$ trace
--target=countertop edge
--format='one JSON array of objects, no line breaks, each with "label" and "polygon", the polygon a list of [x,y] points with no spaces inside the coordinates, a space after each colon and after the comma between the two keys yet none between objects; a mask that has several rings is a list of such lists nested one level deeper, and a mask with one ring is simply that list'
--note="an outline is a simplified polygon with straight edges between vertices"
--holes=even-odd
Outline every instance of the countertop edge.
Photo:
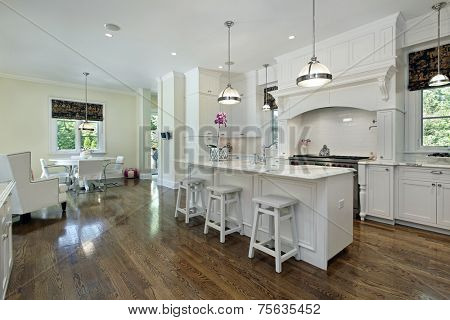
[{"label": "countertop edge", "polygon": [[13,180],[12,180],[8,182],[6,181],[1,183],[8,183],[5,188],[1,191],[0,196],[0,207],[2,207],[5,201],[13,189],[15,185],[15,181]]}]

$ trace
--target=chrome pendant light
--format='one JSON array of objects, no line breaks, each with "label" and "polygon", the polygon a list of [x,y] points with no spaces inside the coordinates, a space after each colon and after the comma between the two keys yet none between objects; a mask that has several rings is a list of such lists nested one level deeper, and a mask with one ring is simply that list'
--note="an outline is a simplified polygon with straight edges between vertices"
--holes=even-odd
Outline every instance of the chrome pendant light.
[{"label": "chrome pendant light", "polygon": [[84,72],[85,80],[85,118],[78,128],[81,131],[86,131],[90,132],[95,131],[95,129],[93,125],[88,121],[88,109],[87,90],[87,78],[89,75],[89,73],[88,72]]},{"label": "chrome pendant light", "polygon": [[432,9],[438,12],[438,65],[438,74],[432,77],[428,84],[429,84],[430,87],[436,87],[441,86],[448,85],[450,82],[449,78],[445,75],[441,74],[440,67],[440,10],[446,6],[447,4],[446,2],[443,2],[433,5]]},{"label": "chrome pendant light", "polygon": [[231,62],[230,53],[230,38],[231,28],[234,24],[234,22],[232,21],[227,21],[223,24],[228,28],[228,60],[226,63],[228,66],[228,83],[226,87],[219,95],[218,99],[218,103],[223,104],[231,105],[232,104],[236,104],[241,102],[241,98],[239,92],[233,88],[232,89],[231,82],[231,73],[230,69],[233,62]]},{"label": "chrome pendant light", "polygon": [[313,55],[310,61],[301,71],[296,81],[298,87],[313,87],[320,86],[324,85],[332,80],[332,75],[327,67],[319,62],[316,57],[315,38],[315,0],[313,0]]},{"label": "chrome pendant light", "polygon": [[267,98],[268,92],[267,94],[268,76],[268,68],[269,64],[265,64],[263,65],[265,68],[265,83],[264,100],[264,104],[262,108],[263,111],[270,111],[271,109],[270,105],[268,103]]}]

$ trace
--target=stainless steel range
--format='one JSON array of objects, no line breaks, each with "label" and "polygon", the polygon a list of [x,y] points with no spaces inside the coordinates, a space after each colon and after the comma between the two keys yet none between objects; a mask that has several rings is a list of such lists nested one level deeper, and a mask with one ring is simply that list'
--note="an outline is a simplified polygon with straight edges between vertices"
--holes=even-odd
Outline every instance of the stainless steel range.
[{"label": "stainless steel range", "polygon": [[333,155],[329,156],[307,155],[294,155],[289,158],[290,165],[314,165],[321,166],[340,167],[351,168],[355,169],[354,180],[354,195],[353,199],[354,205],[354,217],[357,217],[360,211],[359,185],[358,182],[358,161],[362,160],[369,159],[368,157],[350,156],[335,156]]}]

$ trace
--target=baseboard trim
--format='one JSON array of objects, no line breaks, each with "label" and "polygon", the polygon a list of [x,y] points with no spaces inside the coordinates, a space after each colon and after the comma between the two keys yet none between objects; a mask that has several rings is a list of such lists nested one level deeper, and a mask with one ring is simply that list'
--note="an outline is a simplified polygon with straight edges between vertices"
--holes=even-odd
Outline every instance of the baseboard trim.
[{"label": "baseboard trim", "polygon": [[402,225],[419,229],[429,231],[447,235],[450,235],[450,230],[443,229],[435,227],[423,225],[411,222],[400,220],[395,220],[396,224]]},{"label": "baseboard trim", "polygon": [[157,183],[157,185],[172,189],[178,189],[178,183],[172,180],[166,179],[162,179],[158,178]]}]

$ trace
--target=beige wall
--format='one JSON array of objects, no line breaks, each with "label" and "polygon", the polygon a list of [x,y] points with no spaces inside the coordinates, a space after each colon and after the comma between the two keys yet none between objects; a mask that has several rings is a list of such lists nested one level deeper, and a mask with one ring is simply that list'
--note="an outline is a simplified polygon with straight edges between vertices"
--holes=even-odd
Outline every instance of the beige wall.
[{"label": "beige wall", "polygon": [[[84,89],[80,87],[74,87],[54,84],[2,78],[0,76],[0,154],[5,154],[24,151],[32,151],[32,168],[36,176],[40,176],[41,171],[39,163],[40,158],[48,159],[51,155],[49,140],[50,125],[49,112],[49,98],[54,97],[71,99],[84,100]],[[137,167],[137,105],[135,96],[103,90],[93,89],[88,91],[89,100],[105,103],[106,152],[108,156],[114,157],[118,155],[124,155],[126,167]]]}]

